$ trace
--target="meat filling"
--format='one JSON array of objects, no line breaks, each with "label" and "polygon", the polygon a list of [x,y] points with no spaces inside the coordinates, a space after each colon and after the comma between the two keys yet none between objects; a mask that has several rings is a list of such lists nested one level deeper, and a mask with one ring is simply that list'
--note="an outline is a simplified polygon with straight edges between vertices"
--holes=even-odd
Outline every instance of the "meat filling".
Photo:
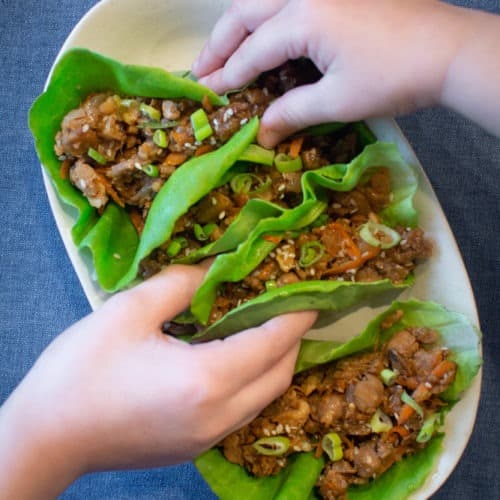
[{"label": "meat filling", "polygon": [[[380,350],[354,355],[326,365],[316,367],[295,376],[289,389],[279,398],[272,403],[251,423],[226,437],[219,445],[228,460],[243,466],[254,475],[259,477],[277,474],[287,463],[287,457],[293,453],[313,451],[318,455],[324,453],[325,437],[335,434],[342,452],[334,456],[326,456],[327,460],[317,484],[321,497],[328,499],[346,499],[349,485],[363,484],[377,477],[398,461],[424,447],[426,441],[419,437],[423,424],[445,404],[439,395],[454,381],[457,365],[448,359],[448,351],[439,345],[437,331],[420,327],[404,329],[394,335]],[[288,444],[280,453],[268,453],[258,444],[278,438]],[[417,412],[401,398],[404,393],[410,395],[418,408]],[[383,370],[392,370],[394,380],[384,379]]]}]

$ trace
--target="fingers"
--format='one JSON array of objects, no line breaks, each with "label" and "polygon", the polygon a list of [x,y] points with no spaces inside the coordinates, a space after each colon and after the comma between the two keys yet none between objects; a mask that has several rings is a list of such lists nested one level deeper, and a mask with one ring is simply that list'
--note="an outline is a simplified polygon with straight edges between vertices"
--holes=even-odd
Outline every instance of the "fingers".
[{"label": "fingers", "polygon": [[[199,354],[205,358],[204,363],[207,367],[210,379],[224,381],[226,394],[233,394],[265,373],[281,360],[286,353],[294,346],[313,324],[316,318],[316,311],[304,311],[279,316],[268,321],[259,327],[249,329],[232,336],[222,341],[217,341],[195,347],[205,350]],[[235,374],[229,379],[227,374]]]},{"label": "fingers", "polygon": [[290,59],[295,59],[306,54],[306,37],[302,35],[302,30],[298,27],[292,32],[289,25],[289,18],[285,9],[264,22],[251,34],[246,37],[237,47],[233,48],[232,52],[225,64],[215,71],[201,79],[200,82],[210,87],[215,91],[220,93],[243,86],[263,72],[276,67]]},{"label": "fingers", "polygon": [[110,298],[103,307],[108,316],[116,320],[121,317],[128,323],[137,321],[145,330],[148,326],[155,329],[165,321],[174,317],[188,307],[194,294],[201,283],[206,272],[206,268],[201,266],[192,266],[172,265],[151,278],[131,289],[120,293]]},{"label": "fingers", "polygon": [[340,96],[335,93],[336,82],[334,76],[327,74],[316,83],[295,88],[291,90],[273,102],[265,112],[261,122],[258,137],[258,141],[263,147],[272,148],[283,139],[295,132],[314,124],[323,123],[339,119],[339,105],[342,101]]},{"label": "fingers", "polygon": [[196,76],[201,77],[213,72],[223,66],[226,61],[246,37],[265,21],[281,9],[283,5],[287,3],[287,0],[268,0],[268,1],[256,4],[253,2],[235,1],[231,6],[222,16],[216,24],[208,40],[197,59],[193,64],[192,70]]}]

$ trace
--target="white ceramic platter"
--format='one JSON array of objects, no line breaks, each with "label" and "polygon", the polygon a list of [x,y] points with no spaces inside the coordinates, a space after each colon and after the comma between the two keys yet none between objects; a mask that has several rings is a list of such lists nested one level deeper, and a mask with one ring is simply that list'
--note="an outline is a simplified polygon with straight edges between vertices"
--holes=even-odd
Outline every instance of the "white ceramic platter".
[{"label": "white ceramic platter", "polygon": [[[63,46],[59,55],[72,47],[86,47],[126,63],[131,63],[162,67],[168,70],[188,69],[208,36],[212,27],[229,2],[218,0],[141,0],[104,0],[91,9],[73,30]],[[463,313],[474,323],[478,324],[476,308],[468,277],[455,241],[441,207],[423,170],[409,145],[394,121],[387,119],[378,119],[367,122],[379,139],[396,143],[406,160],[417,167],[419,174],[419,189],[414,201],[420,214],[420,224],[435,243],[435,256],[417,270],[416,284],[402,295],[402,299],[412,297],[440,302],[449,309]],[[423,487],[410,498],[414,500],[428,498],[449,476],[463,452],[473,428],[479,399],[481,378],[479,373],[468,392],[447,418],[444,449],[433,473]],[[60,202],[46,174],[44,180],[53,213],[66,248],[89,302],[94,310],[107,298],[92,278],[93,273],[88,256],[78,253],[72,241],[70,232],[75,219],[71,209]],[[369,320],[385,308],[372,309],[365,307],[343,318],[330,327],[312,331],[310,335],[316,338],[343,338],[360,332]]]}]

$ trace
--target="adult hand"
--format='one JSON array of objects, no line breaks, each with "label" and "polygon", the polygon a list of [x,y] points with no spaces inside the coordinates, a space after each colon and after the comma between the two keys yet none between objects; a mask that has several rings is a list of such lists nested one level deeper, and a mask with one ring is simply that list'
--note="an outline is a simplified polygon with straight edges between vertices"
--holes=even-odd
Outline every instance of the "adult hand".
[{"label": "adult hand", "polygon": [[352,121],[374,116],[403,114],[419,107],[441,103],[455,109],[500,134],[498,115],[500,104],[499,37],[500,17],[459,8],[433,0],[272,0],[264,2],[236,0],[218,22],[193,67],[194,72],[202,82],[220,93],[246,84],[262,72],[274,68],[287,60],[305,56],[314,62],[324,76],[316,83],[294,89],[275,101],[264,114],[258,141],[270,148],[287,135],[312,124],[331,121]]},{"label": "adult hand", "polygon": [[200,266],[173,266],[135,288],[110,298],[101,309],[80,321],[62,334],[47,348],[24,380],[0,410],[0,489],[3,498],[35,498],[54,497],[78,476],[91,471],[166,465],[191,459],[255,417],[261,409],[286,390],[290,383],[301,336],[311,325],[315,317],[313,312],[296,313],[274,318],[258,328],[253,328],[224,340],[198,345],[190,345],[160,332],[162,323],[186,309],[205,272]]}]

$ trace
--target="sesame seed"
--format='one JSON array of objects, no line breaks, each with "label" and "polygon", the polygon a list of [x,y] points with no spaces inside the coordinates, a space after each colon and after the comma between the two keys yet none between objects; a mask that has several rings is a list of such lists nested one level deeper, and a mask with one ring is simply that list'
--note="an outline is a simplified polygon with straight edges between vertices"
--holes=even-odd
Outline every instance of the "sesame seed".
[{"label": "sesame seed", "polygon": [[225,215],[226,217],[226,213],[227,212],[223,211],[219,213],[218,218],[220,220],[224,219]]},{"label": "sesame seed", "polygon": [[245,125],[248,121],[248,118],[244,118],[240,120],[240,124],[241,126]]},{"label": "sesame seed", "polygon": [[314,268],[313,268],[311,270],[310,268],[310,273],[313,277],[316,273],[316,272]]},{"label": "sesame seed", "polygon": [[263,431],[264,435],[266,436],[270,436],[270,430],[268,428],[264,428]]},{"label": "sesame seed", "polygon": [[82,132],[86,133],[87,132],[91,129],[90,128],[89,124],[84,124],[82,128]]},{"label": "sesame seed", "polygon": [[67,158],[65,154],[60,155],[58,158],[60,161],[63,161]]},{"label": "sesame seed", "polygon": [[280,191],[280,192],[285,190],[286,187],[285,184],[280,184],[278,187],[278,191]]},{"label": "sesame seed", "polygon": [[402,239],[400,243],[401,245],[405,245],[407,244],[407,240],[406,239]]},{"label": "sesame seed", "polygon": [[118,260],[122,259],[121,258],[121,255],[118,253],[114,253],[113,255],[113,259],[114,258]]},{"label": "sesame seed", "polygon": [[142,168],[141,164],[139,162],[135,162],[134,165],[135,168],[139,170],[143,169]]},{"label": "sesame seed", "polygon": [[212,205],[215,205],[213,206],[217,205],[217,199],[215,197],[211,197],[211,201]]}]

